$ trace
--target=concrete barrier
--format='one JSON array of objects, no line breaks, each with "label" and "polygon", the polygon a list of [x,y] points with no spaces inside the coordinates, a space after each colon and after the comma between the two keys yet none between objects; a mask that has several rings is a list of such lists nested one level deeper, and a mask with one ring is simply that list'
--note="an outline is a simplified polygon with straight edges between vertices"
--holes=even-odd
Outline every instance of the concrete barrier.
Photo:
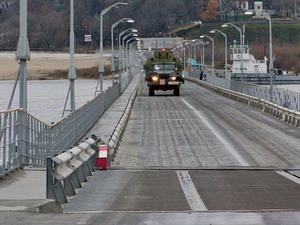
[{"label": "concrete barrier", "polygon": [[190,81],[198,84],[219,94],[236,101],[250,106],[258,109],[289,124],[298,127],[300,126],[300,112],[288,109],[278,105],[265,100],[254,97],[244,94],[227,89],[219,87],[198,79],[191,77],[186,77],[186,79]]},{"label": "concrete barrier", "polygon": [[111,136],[108,143],[109,150],[108,151],[108,165],[111,165],[112,161],[113,162],[116,155],[118,146],[123,134],[130,115],[131,110],[133,106],[134,101],[137,95],[138,90],[142,79],[140,77],[140,79],[137,86],[134,90],[129,99],[127,105],[123,114],[120,119]]},{"label": "concrete barrier", "polygon": [[91,176],[95,169],[95,154],[98,147],[98,143],[102,140],[94,135],[92,137],[83,142],[79,145],[67,151],[52,158],[47,158],[47,181],[46,188],[47,186],[46,194],[48,199],[55,199],[58,203],[63,204],[68,202],[67,196],[71,196],[76,195],[76,189],[82,187],[81,183],[87,181],[87,176]]}]

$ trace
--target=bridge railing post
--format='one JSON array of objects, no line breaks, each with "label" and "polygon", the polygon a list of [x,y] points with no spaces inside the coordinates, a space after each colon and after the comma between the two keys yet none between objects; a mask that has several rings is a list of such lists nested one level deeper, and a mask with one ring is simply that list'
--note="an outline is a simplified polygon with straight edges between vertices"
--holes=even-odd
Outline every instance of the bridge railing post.
[{"label": "bridge railing post", "polygon": [[53,171],[53,162],[51,158],[52,157],[48,157],[47,159],[46,166],[46,198],[48,199],[52,199],[57,200],[57,199],[54,188]]}]

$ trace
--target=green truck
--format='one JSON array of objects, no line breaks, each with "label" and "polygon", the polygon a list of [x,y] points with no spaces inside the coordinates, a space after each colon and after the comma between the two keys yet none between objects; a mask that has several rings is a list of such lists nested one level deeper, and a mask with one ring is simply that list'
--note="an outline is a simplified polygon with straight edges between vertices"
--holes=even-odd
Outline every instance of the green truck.
[{"label": "green truck", "polygon": [[154,57],[148,58],[144,66],[146,76],[145,79],[149,88],[149,96],[155,96],[155,90],[161,90],[165,91],[169,90],[173,90],[175,96],[180,96],[180,85],[184,83],[184,78],[182,75],[182,70],[183,66],[179,58],[174,57],[173,52],[168,50],[162,49],[164,50],[156,51],[154,53]]}]

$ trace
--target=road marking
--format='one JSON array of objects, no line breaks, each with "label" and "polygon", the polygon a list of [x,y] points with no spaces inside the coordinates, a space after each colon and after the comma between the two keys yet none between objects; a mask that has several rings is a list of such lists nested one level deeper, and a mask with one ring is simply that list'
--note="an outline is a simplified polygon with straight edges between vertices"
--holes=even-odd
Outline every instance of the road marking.
[{"label": "road marking", "polygon": [[27,209],[27,207],[23,206],[0,206],[0,211],[23,211]]},{"label": "road marking", "polygon": [[181,99],[190,109],[194,111],[194,112],[202,121],[213,133],[226,147],[228,150],[237,160],[242,166],[250,166],[241,156],[235,148],[219,133],[217,129],[214,128],[204,116],[189,103],[184,99],[182,97]]},{"label": "road marking", "polygon": [[300,179],[292,175],[287,172],[283,171],[276,171],[276,173],[294,182],[298,184],[300,184]]},{"label": "road marking", "polygon": [[[64,211],[63,214],[109,214],[114,213],[131,214],[156,214],[154,213],[160,214],[165,213],[170,214],[174,213],[178,214],[180,213],[184,214],[189,213],[190,215],[191,211],[192,210],[188,210],[172,211],[152,211],[154,210],[148,211],[138,211],[134,210],[130,211],[121,210],[123,211],[115,210],[107,210],[105,211],[99,210],[95,211]],[[89,223],[84,223],[87,224]],[[195,213],[197,213],[196,211]]]},{"label": "road marking", "polygon": [[84,225],[88,224],[89,218],[90,220],[90,216],[84,216],[76,223],[79,225]]},{"label": "road marking", "polygon": [[195,187],[193,182],[192,181],[190,176],[189,175],[188,171],[177,171],[177,174],[181,185],[187,200],[190,206],[193,211],[208,211],[208,210],[205,205]]}]

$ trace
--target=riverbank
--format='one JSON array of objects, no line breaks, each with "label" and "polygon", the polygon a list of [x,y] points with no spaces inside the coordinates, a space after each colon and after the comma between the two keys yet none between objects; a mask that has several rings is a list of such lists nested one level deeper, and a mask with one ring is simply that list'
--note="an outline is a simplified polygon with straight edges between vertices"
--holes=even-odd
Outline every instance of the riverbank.
[{"label": "riverbank", "polygon": [[[69,53],[58,53],[36,52],[31,52],[31,59],[27,65],[28,76],[28,80],[49,80],[66,79],[69,67]],[[75,54],[75,65],[79,79],[96,79],[97,70],[99,63],[99,54]],[[15,58],[15,52],[0,52],[0,80],[14,80],[16,76],[18,69],[19,65]],[[109,67],[110,63],[110,58],[108,54],[105,54],[104,61],[105,67]]]},{"label": "riverbank", "polygon": [[[295,74],[300,74],[300,56],[299,52],[300,36],[300,23],[291,23],[287,22],[285,23],[278,23],[273,24],[272,28],[274,64],[274,67],[279,69],[292,71]],[[250,17],[249,20],[245,27],[245,40],[250,49],[250,53],[254,55],[256,59],[260,60],[267,56],[269,59],[269,24],[267,20],[252,21]],[[198,29],[194,29],[183,35],[184,38],[192,40],[199,38],[200,35],[210,33],[211,30],[216,29],[220,29],[223,23],[203,23]],[[224,37],[221,35],[214,35],[215,45],[215,68],[224,68]],[[233,30],[228,28],[223,30],[227,34],[228,40],[228,46],[232,45],[234,40],[239,40],[239,33]],[[206,57],[211,56],[211,43],[205,50]],[[241,28],[245,24],[241,22],[234,24]],[[230,59],[229,64],[233,63]],[[228,49],[230,53],[232,52]]]}]

